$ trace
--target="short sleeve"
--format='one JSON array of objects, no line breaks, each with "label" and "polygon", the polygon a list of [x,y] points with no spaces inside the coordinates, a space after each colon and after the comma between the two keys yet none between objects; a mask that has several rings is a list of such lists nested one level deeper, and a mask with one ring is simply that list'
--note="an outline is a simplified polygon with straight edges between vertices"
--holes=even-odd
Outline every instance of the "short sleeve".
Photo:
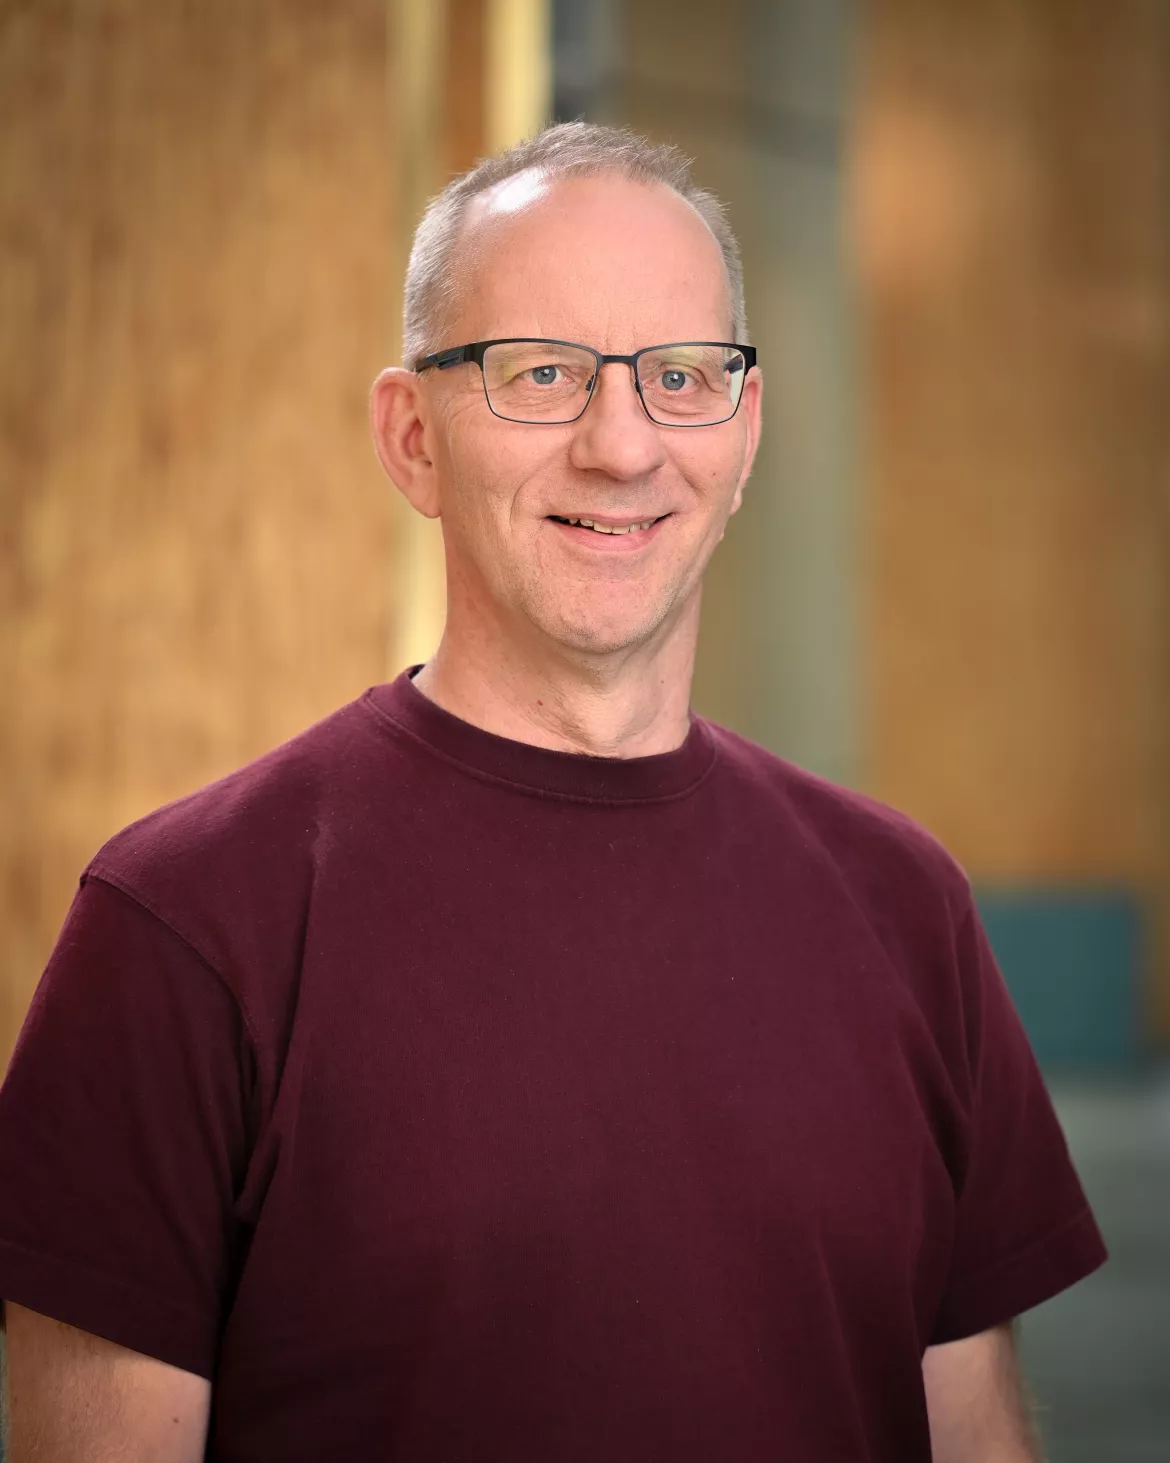
[{"label": "short sleeve", "polygon": [[1031,1048],[976,913],[970,909],[958,934],[957,951],[964,997],[971,1092],[970,1129],[967,1160],[958,1193],[951,1268],[930,1343],[937,1344],[972,1335],[1010,1319],[1074,1284],[1102,1264],[1108,1255],[1070,1157],[1067,1144]]},{"label": "short sleeve", "polygon": [[237,1003],[218,977],[176,933],[127,895],[98,878],[84,879],[33,999],[0,1094],[0,1296],[195,1374],[212,1375],[224,1297],[234,1265],[233,1201],[246,1159],[246,1098],[249,1052]]}]

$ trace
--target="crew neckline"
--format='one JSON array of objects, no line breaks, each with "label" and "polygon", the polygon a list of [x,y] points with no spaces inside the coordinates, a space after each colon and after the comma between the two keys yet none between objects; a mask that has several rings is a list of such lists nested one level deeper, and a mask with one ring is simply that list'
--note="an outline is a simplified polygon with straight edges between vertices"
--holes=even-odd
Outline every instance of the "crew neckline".
[{"label": "crew neckline", "polygon": [[677,749],[629,759],[555,750],[500,736],[466,721],[438,705],[418,689],[412,678],[422,666],[413,664],[392,681],[370,688],[362,698],[379,716],[441,756],[482,777],[504,782],[529,792],[582,801],[627,802],[662,800],[681,796],[696,787],[710,771],[715,759],[715,741],[708,723],[691,712],[687,737]]}]

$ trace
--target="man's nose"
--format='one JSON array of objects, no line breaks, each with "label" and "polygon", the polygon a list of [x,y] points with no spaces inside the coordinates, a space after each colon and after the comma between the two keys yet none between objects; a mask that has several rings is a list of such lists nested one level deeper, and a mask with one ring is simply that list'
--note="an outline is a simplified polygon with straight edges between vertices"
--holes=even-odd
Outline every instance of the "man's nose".
[{"label": "man's nose", "polygon": [[660,431],[647,415],[639,398],[632,371],[627,364],[613,362],[601,367],[589,406],[577,423],[570,449],[570,461],[577,468],[603,472],[614,479],[627,480],[646,476],[666,460]]}]

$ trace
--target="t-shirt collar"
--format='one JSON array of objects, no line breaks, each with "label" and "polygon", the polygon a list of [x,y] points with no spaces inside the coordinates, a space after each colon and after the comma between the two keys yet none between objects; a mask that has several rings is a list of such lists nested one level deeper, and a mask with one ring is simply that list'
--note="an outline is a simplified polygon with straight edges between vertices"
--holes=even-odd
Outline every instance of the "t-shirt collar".
[{"label": "t-shirt collar", "polygon": [[633,802],[674,798],[695,788],[712,768],[716,744],[708,724],[692,712],[687,737],[679,747],[668,752],[631,758],[608,757],[554,750],[499,736],[457,717],[426,697],[411,680],[421,666],[410,666],[393,681],[373,688],[365,694],[373,707],[397,729],[472,772],[530,791],[580,800],[606,802]]}]

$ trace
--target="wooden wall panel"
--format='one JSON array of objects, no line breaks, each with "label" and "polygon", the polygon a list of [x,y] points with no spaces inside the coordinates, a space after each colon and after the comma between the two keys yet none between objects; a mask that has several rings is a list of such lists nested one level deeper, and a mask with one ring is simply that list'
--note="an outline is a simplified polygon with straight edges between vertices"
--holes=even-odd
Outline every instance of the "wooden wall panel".
[{"label": "wooden wall panel", "polygon": [[487,153],[486,128],[487,87],[486,82],[487,27],[486,0],[447,0],[446,31],[442,75],[446,121],[443,164],[444,176],[436,181],[439,188],[453,177],[469,169]]},{"label": "wooden wall panel", "polygon": [[384,676],[390,620],[390,490],[375,464],[365,424],[365,392],[383,357],[399,293],[387,267],[392,221],[384,0],[311,1],[41,0],[0,7],[0,662],[5,705],[0,722],[0,1065],[86,858],[116,827],[276,743]]},{"label": "wooden wall panel", "polygon": [[977,6],[922,0],[868,0],[856,137],[855,205],[865,308],[870,570],[867,626],[869,783],[877,794],[925,820],[982,880],[1121,884],[1160,891],[1163,909],[1170,905],[1167,693],[1170,667],[1170,26],[1164,8],[1147,0],[1017,0]]}]

